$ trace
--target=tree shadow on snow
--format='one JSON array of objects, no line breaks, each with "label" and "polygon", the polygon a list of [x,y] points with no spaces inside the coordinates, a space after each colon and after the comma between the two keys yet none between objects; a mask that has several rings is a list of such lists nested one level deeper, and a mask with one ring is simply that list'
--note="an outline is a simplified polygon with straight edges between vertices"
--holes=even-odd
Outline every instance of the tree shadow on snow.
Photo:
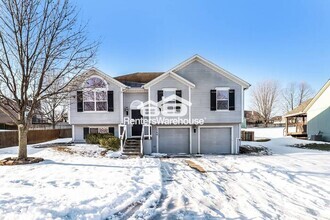
[{"label": "tree shadow on snow", "polygon": [[51,160],[47,159],[42,163],[41,164],[53,165],[70,166],[90,167],[94,167],[109,168],[123,168],[127,169],[138,168],[155,168],[159,167],[157,165],[151,166],[152,165],[146,166],[136,166],[126,165],[128,166],[122,165],[109,165],[99,164],[95,164],[85,163],[87,164],[81,163],[72,163],[58,162]]}]

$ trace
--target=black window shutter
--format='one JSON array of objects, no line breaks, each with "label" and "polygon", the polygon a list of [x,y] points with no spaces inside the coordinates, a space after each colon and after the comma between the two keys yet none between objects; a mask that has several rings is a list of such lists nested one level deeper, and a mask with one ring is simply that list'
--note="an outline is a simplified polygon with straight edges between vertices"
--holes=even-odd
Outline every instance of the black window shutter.
[{"label": "black window shutter", "polygon": [[83,92],[81,91],[77,91],[77,112],[83,112]]},{"label": "black window shutter", "polygon": [[109,127],[109,133],[113,135],[114,135],[114,127]]},{"label": "black window shutter", "polygon": [[[176,90],[176,96],[180,97],[181,99],[182,97],[182,90]],[[182,103],[178,100],[176,100],[176,103]]]},{"label": "black window shutter", "polygon": [[89,133],[89,127],[84,127],[83,130],[83,138],[86,139],[86,138]]},{"label": "black window shutter", "polygon": [[235,91],[234,89],[230,89],[229,92],[229,110],[233,110],[231,111],[235,110]]},{"label": "black window shutter", "polygon": [[162,100],[163,94],[163,90],[158,90],[157,93],[157,100],[158,102]]},{"label": "black window shutter", "polygon": [[114,104],[113,95],[113,91],[108,91],[108,110],[109,112],[113,112],[114,110]]},{"label": "black window shutter", "polygon": [[[182,90],[176,90],[176,96],[177,96],[181,98],[182,98]],[[176,106],[176,110],[179,111],[180,111],[180,106]],[[181,103],[181,100],[180,102],[177,98],[176,101],[176,103],[179,104]]]},{"label": "black window shutter", "polygon": [[210,110],[212,111],[216,111],[216,90],[210,90]]}]

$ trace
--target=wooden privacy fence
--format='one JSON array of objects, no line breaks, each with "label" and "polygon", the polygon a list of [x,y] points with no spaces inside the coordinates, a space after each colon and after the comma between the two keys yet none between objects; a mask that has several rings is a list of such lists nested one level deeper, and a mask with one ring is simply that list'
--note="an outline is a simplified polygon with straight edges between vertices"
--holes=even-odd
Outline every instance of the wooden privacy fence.
[{"label": "wooden privacy fence", "polygon": [[[52,130],[30,130],[28,133],[28,144],[34,144],[52,140],[59,138],[68,138],[72,137],[72,130],[70,129],[54,129]],[[4,131],[0,132],[0,148],[8,147],[13,146],[17,146],[18,144],[18,131]]]},{"label": "wooden privacy fence", "polygon": [[242,141],[254,141],[254,131],[241,131],[241,137]]}]

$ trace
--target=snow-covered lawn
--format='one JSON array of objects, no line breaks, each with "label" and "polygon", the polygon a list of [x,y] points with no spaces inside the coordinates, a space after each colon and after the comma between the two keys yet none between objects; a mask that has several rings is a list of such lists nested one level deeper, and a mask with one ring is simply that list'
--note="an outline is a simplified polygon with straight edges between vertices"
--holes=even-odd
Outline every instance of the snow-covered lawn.
[{"label": "snow-covered lawn", "polygon": [[[99,157],[92,154],[81,155],[55,151],[48,148],[39,149],[29,148],[31,155],[43,157],[46,161],[39,164],[9,167],[0,167],[0,219],[107,219],[137,218],[146,219],[208,219],[229,218],[240,219],[329,219],[330,213],[330,152],[294,148],[285,146],[296,143],[309,142],[288,137],[277,137],[268,142],[247,142],[243,144],[257,145],[261,144],[272,149],[274,153],[272,156],[250,156],[246,155],[226,156],[204,156],[200,158],[189,158],[194,162],[202,166],[208,173],[203,174],[187,166],[184,158],[161,159],[157,158],[115,159]],[[0,149],[0,158],[12,155],[17,148]],[[84,146],[86,151],[94,151],[93,147]]]},{"label": "snow-covered lawn", "polygon": [[[255,137],[260,138],[278,138],[283,137],[283,132],[284,128],[283,127],[265,128],[259,128],[255,127],[257,128],[251,128],[241,129],[244,130],[249,131],[253,131],[255,136]],[[289,128],[289,130],[293,129],[294,128]]]},{"label": "snow-covered lawn", "polygon": [[[63,152],[57,152],[52,149],[47,148],[39,149],[29,148],[29,152],[31,156],[36,156],[46,158],[45,162],[38,164],[18,166],[8,166],[0,167],[0,219],[6,219],[10,220],[17,219],[27,220],[32,219],[104,219],[118,215],[118,211],[126,211],[130,214],[128,208],[131,205],[136,203],[133,214],[144,216],[148,216],[150,211],[149,208],[160,198],[161,188],[160,164],[158,159],[113,159],[97,157],[85,157],[78,155],[73,155]],[[17,151],[17,148],[0,149],[0,158],[11,156]],[[140,202],[147,205],[147,207],[139,204]]]},{"label": "snow-covered lawn", "polygon": [[329,160],[330,154],[321,152],[278,156],[210,156],[192,160],[201,165],[208,173],[202,174],[187,167],[183,159],[170,159],[162,161],[162,168],[164,187],[163,192],[164,194],[160,204],[158,217],[171,219],[179,216],[185,219],[198,218],[253,219],[327,219],[330,215],[330,167]]}]

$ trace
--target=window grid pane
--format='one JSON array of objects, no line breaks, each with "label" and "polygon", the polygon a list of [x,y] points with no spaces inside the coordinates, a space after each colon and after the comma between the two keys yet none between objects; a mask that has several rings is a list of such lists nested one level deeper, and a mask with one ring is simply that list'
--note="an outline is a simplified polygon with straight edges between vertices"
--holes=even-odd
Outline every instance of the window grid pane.
[{"label": "window grid pane", "polygon": [[108,133],[109,129],[108,131],[108,128],[102,127],[98,129],[100,134],[103,134]]},{"label": "window grid pane", "polygon": [[218,100],[217,103],[217,109],[220,110],[228,110],[228,105],[229,107],[228,102],[227,100]]},{"label": "window grid pane", "polygon": [[107,102],[96,102],[96,111],[106,111],[107,109]]},{"label": "window grid pane", "polygon": [[106,101],[107,99],[107,93],[104,91],[99,91],[101,92],[96,92],[96,101]]},{"label": "window grid pane", "polygon": [[91,134],[95,134],[98,133],[98,128],[90,128],[90,132]]},{"label": "window grid pane", "polygon": [[83,97],[84,101],[94,101],[94,92],[92,91],[86,91],[85,93],[84,91]]},{"label": "window grid pane", "polygon": [[229,94],[228,90],[218,90],[217,93],[217,99],[220,100],[228,100],[229,96]]},{"label": "window grid pane", "polygon": [[95,111],[95,102],[84,102],[84,111]]}]

